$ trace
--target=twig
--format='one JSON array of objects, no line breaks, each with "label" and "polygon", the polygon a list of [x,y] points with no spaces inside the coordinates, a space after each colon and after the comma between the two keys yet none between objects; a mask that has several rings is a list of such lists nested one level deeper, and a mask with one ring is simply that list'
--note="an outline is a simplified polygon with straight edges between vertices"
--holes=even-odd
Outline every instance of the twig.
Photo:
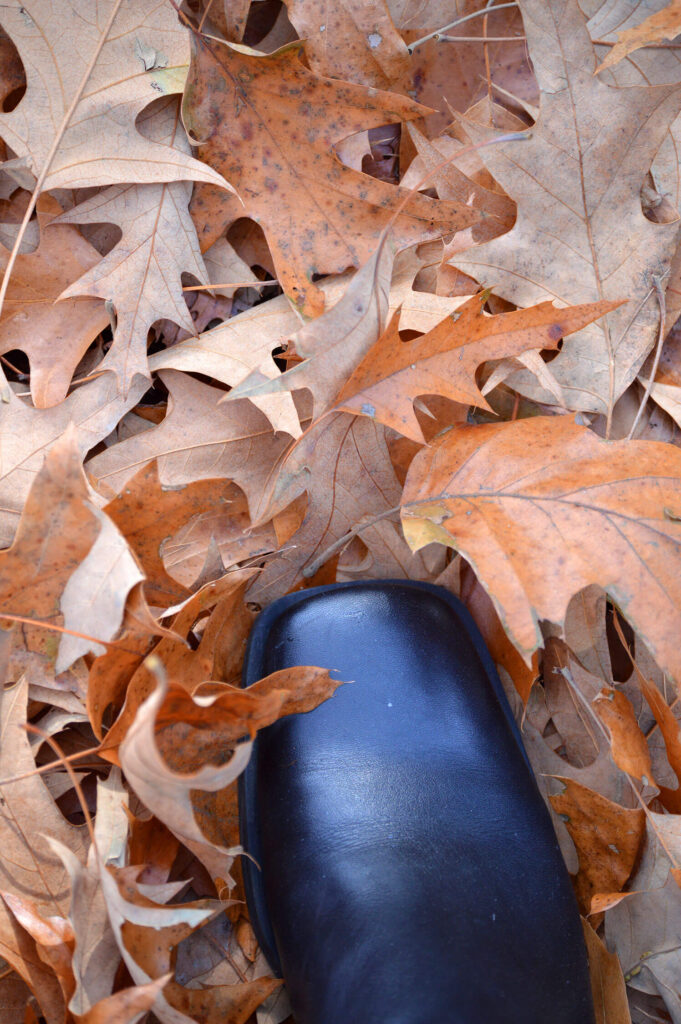
[{"label": "twig", "polygon": [[112,647],[133,655],[138,655],[139,652],[127,648],[117,641],[109,641],[86,634],[43,620],[35,619],[4,612],[0,612],[0,620],[5,619],[11,621],[55,631],[60,633],[74,636],[107,647]]},{"label": "twig", "polygon": [[334,554],[360,533],[366,529],[374,525],[379,521],[400,512],[400,505],[378,514],[367,521],[357,525],[333,544],[326,549],[311,563],[302,570],[303,577],[308,578],[314,576],[321,566]]},{"label": "twig", "polygon": [[443,35],[439,37],[439,41],[460,42],[473,42],[484,43],[514,41],[525,41],[527,37],[523,35],[519,36],[457,36]]},{"label": "twig", "polygon": [[661,286],[662,278],[654,274],[652,279],[660,310],[660,319],[657,344],[654,360],[639,408],[633,423],[627,436],[627,441],[632,438],[645,409],[653,387],[659,364],[664,340],[664,332],[666,313],[666,307],[665,296]]},{"label": "twig", "polygon": [[[62,760],[51,762],[19,775],[7,777],[0,780],[0,786],[11,784],[38,775],[44,774],[48,772],[64,766],[64,762],[70,762],[98,753],[102,748],[101,744],[96,747],[91,748],[65,756]],[[105,761],[102,765],[106,765]]]},{"label": "twig", "polygon": [[237,288],[244,287],[259,287],[272,285],[276,285],[279,283],[277,279],[269,279],[262,281],[258,280],[254,281],[233,282],[219,283],[212,283],[204,285],[187,286],[183,286],[183,292],[190,292],[231,287]]},{"label": "twig", "polygon": [[411,55],[414,50],[425,42],[430,40],[439,38],[450,29],[496,10],[506,9],[518,6],[516,2],[506,2],[491,6],[458,18],[435,30],[408,45],[408,51]]},{"label": "twig", "polygon": [[96,840],[92,820],[80,783],[67,758],[64,754],[56,740],[46,732],[31,723],[26,723],[25,727],[27,731],[43,738],[52,748],[58,759],[64,766],[69,776],[81,806],[92,845],[96,848]]},{"label": "twig", "polygon": [[6,266],[0,288],[0,314],[3,307],[11,276],[24,236],[50,168],[66,129],[81,98],[83,92],[122,4],[122,0],[115,0],[109,17],[90,61],[52,143],[44,165],[39,175],[22,221]]}]

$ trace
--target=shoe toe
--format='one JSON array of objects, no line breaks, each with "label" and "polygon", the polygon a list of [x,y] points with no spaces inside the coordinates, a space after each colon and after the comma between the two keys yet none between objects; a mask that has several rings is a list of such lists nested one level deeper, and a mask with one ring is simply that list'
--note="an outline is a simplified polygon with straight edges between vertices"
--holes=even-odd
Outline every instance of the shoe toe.
[{"label": "shoe toe", "polygon": [[546,809],[534,781],[493,664],[467,611],[446,591],[425,584],[374,582],[321,588],[285,597],[260,615],[250,641],[244,679],[246,686],[272,671],[299,664],[320,665],[351,681],[313,712],[283,719],[260,733],[240,785],[242,843],[261,867],[243,859],[248,901],[256,933],[272,965],[285,976],[297,1024],[424,1024],[440,1020],[460,1024],[590,1024],[593,1014],[583,938],[573,893]]}]

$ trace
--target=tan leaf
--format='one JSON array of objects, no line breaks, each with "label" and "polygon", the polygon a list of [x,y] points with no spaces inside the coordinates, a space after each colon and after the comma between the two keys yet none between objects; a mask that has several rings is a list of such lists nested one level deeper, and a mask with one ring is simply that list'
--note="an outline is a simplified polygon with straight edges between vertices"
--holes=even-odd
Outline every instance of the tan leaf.
[{"label": "tan leaf", "polygon": [[594,709],[610,733],[612,755],[615,762],[621,770],[642,781],[645,786],[654,782],[651,761],[646,739],[638,725],[632,705],[623,693],[613,688],[604,688],[593,703]]},{"label": "tan leaf", "polygon": [[617,956],[609,951],[588,922],[582,920],[589,961],[593,1001],[596,1017],[596,1024],[631,1024],[631,1019],[622,969]]},{"label": "tan leaf", "polygon": [[[542,643],[538,620],[563,623],[569,599],[585,586],[596,583],[603,587],[631,624],[641,633],[656,660],[673,678],[681,680],[681,659],[674,638],[680,600],[677,594],[681,548],[681,525],[667,513],[681,506],[681,454],[671,446],[650,442],[604,442],[566,417],[542,417],[497,425],[455,426],[437,442],[417,455],[410,468],[402,501],[403,529],[413,551],[434,540],[457,547],[465,555],[493,600],[507,631],[526,658]],[[537,558],[538,547],[558,555],[551,559]]]},{"label": "tan leaf", "polygon": [[[138,114],[160,95],[182,92],[189,53],[187,30],[181,26],[172,7],[157,4],[154,0],[123,0],[78,102],[62,135],[43,189],[70,188],[126,182],[154,182],[200,180],[227,187],[220,175],[184,153],[145,139],[134,127]],[[2,7],[1,22],[17,48],[27,71],[27,92],[15,110],[0,114],[0,135],[37,178],[44,166],[51,146],[60,132],[90,60],[95,57],[104,27],[114,7],[113,0],[107,0],[93,21],[88,0],[29,0],[25,4],[14,0]],[[76,51],[72,40],[79,39]]]},{"label": "tan leaf", "polygon": [[643,47],[666,40],[672,40],[681,33],[681,0],[672,0],[660,11],[653,13],[638,25],[620,32],[616,45],[611,48],[609,53],[596,69],[596,74],[616,64],[629,54]]},{"label": "tan leaf", "polygon": [[562,778],[563,792],[550,797],[554,809],[562,818],[577,849],[580,870],[575,881],[577,894],[583,913],[589,913],[594,894],[616,892],[624,888],[633,870],[645,832],[645,813],[641,808],[627,809],[570,779]]},{"label": "tan leaf", "polygon": [[123,989],[101,1000],[82,1015],[74,1015],[77,1024],[111,1024],[112,1020],[119,1024],[135,1024],[140,1018],[140,1014],[152,1008],[158,996],[172,975],[170,973],[146,984]]},{"label": "tan leaf", "polygon": [[646,837],[640,864],[629,884],[630,894],[606,911],[605,922],[605,938],[608,948],[618,955],[628,985],[637,990],[661,996],[673,1021],[678,1020],[681,1009],[681,945],[679,941],[681,914],[681,894],[673,873],[681,858],[681,821],[677,815],[664,815],[648,811]]},{"label": "tan leaf", "polygon": [[[439,198],[470,204],[476,209],[483,210],[488,214],[483,220],[457,235],[455,241],[458,250],[485,241],[511,229],[516,215],[515,203],[506,195],[482,186],[458,168],[455,161],[451,160],[442,167],[445,160],[465,147],[446,136],[431,142],[415,125],[411,124],[407,127],[419,157],[413,161],[402,183],[405,187],[414,186],[424,179],[437,190]],[[516,118],[512,124],[501,124],[496,120],[497,127],[507,130],[524,130],[525,124]],[[512,117],[502,108],[500,113]]]},{"label": "tan leaf", "polygon": [[[69,888],[68,876],[59,858],[51,852],[44,834],[58,839],[79,857],[83,856],[88,842],[84,830],[67,824],[39,776],[34,775],[1,788],[3,798],[0,804],[0,839],[3,855],[0,865],[0,890],[32,902],[37,914],[47,918],[65,918],[68,910]],[[51,969],[47,969],[24,933],[14,925],[5,903],[0,903],[0,955],[11,964],[34,992],[50,1024],[62,1024],[64,1010],[63,998]],[[28,739],[23,727],[26,720],[27,683],[21,682],[2,694],[0,734],[0,775],[4,778],[33,771],[35,766]]]},{"label": "tan leaf", "polygon": [[406,45],[393,24],[386,0],[375,0],[370,5],[360,0],[342,0],[338,3],[318,3],[313,0],[287,0],[287,10],[291,21],[304,43],[305,54],[312,70],[318,74],[380,89],[391,89],[406,93],[410,85],[410,61]]},{"label": "tan leaf", "polygon": [[[284,290],[307,316],[322,312],[324,298],[312,281],[313,274],[336,273],[365,262],[374,251],[379,235],[406,194],[371,177],[354,172],[335,157],[331,148],[336,141],[367,128],[421,116],[426,109],[397,94],[370,92],[364,87],[321,78],[304,68],[294,48],[268,56],[211,42],[196,44],[185,101],[184,120],[193,136],[202,143],[198,154],[210,164],[220,168],[244,200],[246,214],[262,225],[274,260],[276,275]],[[396,218],[394,226],[397,248],[462,229],[480,218],[468,208],[416,195]]]},{"label": "tan leaf", "polygon": [[[125,541],[111,521],[92,505],[76,442],[75,433],[71,428],[54,446],[37,476],[27,499],[12,548],[0,553],[0,612],[59,623],[61,612],[66,628],[107,640],[111,640],[121,626],[124,608],[129,591],[142,577]],[[92,641],[64,634],[57,647],[54,636],[43,627],[24,626],[22,632],[29,649],[45,653],[55,664],[55,672],[59,674],[81,655],[91,649]],[[94,644],[100,654],[105,649]]]},{"label": "tan leaf", "polygon": [[233,391],[234,397],[247,396],[252,399],[256,396],[277,391],[291,391],[304,388],[309,389],[314,397],[317,418],[331,406],[343,383],[381,334],[386,325],[394,252],[391,242],[387,241],[367,262],[348,284],[344,293],[331,309],[297,331],[292,338],[297,356],[303,357],[303,361],[274,379],[259,385],[247,382]]},{"label": "tan leaf", "polygon": [[[236,986],[217,986],[191,991],[173,980],[167,981],[167,974],[172,972],[175,946],[199,926],[222,910],[222,904],[217,901],[204,900],[186,904],[160,905],[146,894],[151,887],[137,882],[138,869],[108,869],[101,866],[102,883],[112,924],[122,956],[133,980],[138,986],[147,985],[150,981],[163,979],[165,984],[157,995],[153,1007],[154,1015],[164,1024],[194,1024],[196,1019],[194,1007],[208,1019],[212,1017],[231,1024],[244,1024],[259,1004],[281,982],[268,978]],[[178,889],[177,884],[165,888],[164,897],[168,900]]]},{"label": "tan leaf", "polygon": [[[202,862],[214,878],[228,879],[232,859],[241,847],[226,847],[211,808],[211,796],[218,797],[242,771],[250,757],[251,743],[238,740],[275,721],[282,715],[311,709],[333,694],[341,682],[331,679],[327,670],[314,668],[297,668],[278,673],[245,690],[224,685],[201,688],[201,695],[193,699],[184,689],[161,682],[139,710],[120,749],[121,764],[130,784],[143,802]],[[200,800],[205,793],[208,801]]]},{"label": "tan leaf", "polygon": [[489,409],[475,381],[475,371],[485,361],[502,356],[517,356],[529,349],[550,349],[558,347],[563,337],[599,317],[612,308],[612,304],[602,303],[559,310],[552,303],[487,317],[483,312],[486,294],[471,299],[421,338],[406,343],[401,340],[395,315],[385,332],[349,377],[334,404],[340,410],[372,417],[420,444],[426,443],[412,405],[419,395],[438,394],[460,403]]},{"label": "tan leaf", "polygon": [[122,533],[137,557],[146,578],[144,587],[147,598],[151,604],[166,607],[179,601],[188,595],[186,589],[168,576],[161,555],[161,550],[165,541],[196,515],[228,514],[235,497],[239,493],[234,486],[222,480],[204,480],[171,489],[161,487],[156,461],[152,460],[144,465],[129,481],[119,496],[105,506],[106,514]]},{"label": "tan leaf", "polygon": [[367,523],[359,535],[369,551],[364,573],[373,578],[429,578],[429,572],[422,560],[412,555],[393,523],[382,519],[400,500],[400,488],[386,445],[384,428],[370,419],[339,413],[325,417],[310,428],[279,464],[274,481],[271,503],[260,511],[258,518],[268,518],[306,490],[308,497],[307,510],[302,524],[283,550],[268,565],[248,593],[252,600],[265,604],[284,594],[315,572],[335,551],[335,545],[357,526]]},{"label": "tan leaf", "polygon": [[113,373],[104,375],[76,389],[60,404],[50,409],[38,410],[18,397],[9,388],[5,400],[0,402],[0,434],[2,438],[2,458],[0,464],[0,545],[5,546],[11,543],[16,531],[20,514],[32,484],[44,461],[46,455],[71,423],[75,425],[78,448],[82,457],[111,432],[126,411],[134,406],[146,389],[146,382],[139,379],[125,396],[119,392]]},{"label": "tan leaf", "polygon": [[[227,569],[236,563],[265,554],[270,554],[287,541],[300,524],[304,509],[297,515],[298,501],[273,521],[252,528],[245,496],[235,484],[228,484],[226,491],[227,498],[222,506],[215,506],[210,500],[204,504],[205,511],[197,514],[167,540],[162,547],[163,565],[172,578],[185,587],[197,588],[199,577],[211,552],[211,543],[216,547],[223,566]],[[212,486],[211,495],[220,494],[220,488]],[[286,527],[278,531],[277,525]]]},{"label": "tan leaf", "polygon": [[[39,245],[34,252],[20,254],[15,263],[0,319],[0,354],[19,349],[25,352],[29,360],[32,399],[37,409],[53,406],[65,398],[76,366],[92,341],[110,323],[103,301],[94,298],[74,299],[57,302],[61,292],[77,277],[97,264],[102,257],[75,228],[53,223],[63,210],[51,196],[43,196],[38,202]],[[7,265],[8,253],[0,248],[0,270]]]},{"label": "tan leaf", "polygon": [[99,488],[111,497],[121,492],[126,483],[141,466],[157,458],[159,478],[162,486],[178,486],[206,479],[231,479],[245,491],[251,507],[258,502],[274,462],[288,446],[290,439],[285,435],[274,435],[264,415],[247,400],[236,402],[221,402],[225,392],[199,382],[184,373],[168,369],[159,374],[170,391],[169,411],[161,424],[118,443],[91,460],[86,467]]},{"label": "tan leaf", "polygon": [[[63,298],[87,295],[107,299],[115,309],[116,323],[112,347],[98,369],[116,372],[122,390],[126,390],[136,373],[150,376],[147,361],[147,338],[150,327],[158,320],[169,319],[194,335],[194,326],[182,290],[182,273],[188,273],[200,283],[207,284],[207,272],[200,252],[195,228],[188,211],[192,183],[175,181],[161,184],[119,184],[100,192],[61,216],[60,223],[79,224],[115,223],[121,230],[122,238],[107,255],[63,292]],[[170,97],[162,105],[156,104],[151,115],[145,115],[138,125],[146,138],[172,151],[187,154],[191,151],[179,119],[179,105],[176,97]]]},{"label": "tan leaf", "polygon": [[[207,585],[181,605],[173,620],[173,633],[161,639],[154,649],[154,655],[170,678],[191,693],[205,680],[230,681],[238,676],[253,615],[246,608],[243,597],[245,588],[254,576],[255,570],[241,570],[227,575],[215,582]],[[156,690],[157,678],[149,663],[133,652],[126,657],[120,657],[107,666],[110,672],[113,667],[113,679],[105,673],[106,689],[98,696],[95,728],[98,736],[101,728],[101,715],[111,699],[117,700],[125,693],[125,704],[119,716],[105,735],[103,755],[117,764],[116,749],[126,736],[143,702]],[[184,639],[195,624],[210,614],[197,646],[194,650]],[[91,716],[95,699],[89,705]]]},{"label": "tan leaf", "polygon": [[174,696],[173,689],[168,693],[167,684],[162,684],[140,707],[120,749],[121,764],[127,780],[141,801],[204,864],[213,878],[228,878],[231,864],[240,847],[225,847],[206,838],[196,817],[192,801],[193,790],[216,793],[228,786],[244,769],[250,756],[252,742],[244,742],[227,751],[223,745],[220,763],[201,763],[192,770],[174,771],[164,758],[156,738],[156,717],[163,711],[167,695],[172,700]]},{"label": "tan leaf", "polygon": [[[279,296],[250,308],[211,329],[152,355],[149,360],[150,369],[156,371],[168,368],[193,373],[202,373],[234,388],[255,373],[258,379],[279,377],[280,372],[272,357],[272,352],[286,343],[287,339],[299,329],[301,321],[286,296]],[[268,394],[251,396],[253,402],[268,418],[274,430],[284,431],[297,438],[301,432],[299,420],[290,394]]]},{"label": "tan leaf", "polygon": [[[657,336],[658,312],[651,288],[650,273],[662,274],[670,264],[678,238],[679,224],[653,224],[642,215],[639,193],[653,158],[681,104],[681,88],[675,86],[616,88],[594,77],[594,50],[577,0],[520,0],[531,57],[542,92],[540,116],[529,141],[506,143],[484,149],[482,158],[508,194],[518,202],[517,222],[510,232],[454,258],[453,264],[516,305],[525,306],[550,297],[570,304],[627,298],[627,303],[607,316],[603,326],[588,327],[570,340],[550,366],[571,408],[611,414],[615,401],[631,383]],[[512,384],[541,401],[552,401],[545,391],[522,374]],[[466,121],[466,132],[475,143],[490,135],[490,131]]]}]

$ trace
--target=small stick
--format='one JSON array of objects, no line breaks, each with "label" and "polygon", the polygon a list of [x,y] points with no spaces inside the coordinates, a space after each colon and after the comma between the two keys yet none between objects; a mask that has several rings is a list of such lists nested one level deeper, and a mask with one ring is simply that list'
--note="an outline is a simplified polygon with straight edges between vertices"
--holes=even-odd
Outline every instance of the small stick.
[{"label": "small stick", "polygon": [[631,440],[645,409],[652,390],[659,365],[665,335],[664,331],[666,312],[665,296],[661,286],[661,278],[654,274],[652,279],[658,301],[660,312],[660,319],[658,337],[654,360],[639,408],[633,423],[627,436],[627,440]]},{"label": "small stick", "polygon": [[458,18],[436,30],[409,44],[407,48],[410,56],[414,50],[425,42],[431,39],[438,39],[450,29],[481,16],[483,16],[493,11],[510,8],[518,6],[516,2],[507,2],[488,7]]}]

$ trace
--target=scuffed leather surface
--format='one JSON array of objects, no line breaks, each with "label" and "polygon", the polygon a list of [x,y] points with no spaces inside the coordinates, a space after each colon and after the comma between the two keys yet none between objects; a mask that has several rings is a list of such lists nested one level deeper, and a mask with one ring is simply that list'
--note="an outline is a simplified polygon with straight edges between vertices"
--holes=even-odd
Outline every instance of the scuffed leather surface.
[{"label": "scuffed leather surface", "polygon": [[419,584],[374,582],[317,589],[278,601],[257,621],[246,664],[246,685],[275,670],[299,664],[320,665],[354,681],[313,712],[286,718],[260,733],[241,787],[242,843],[261,863],[262,874],[244,858],[249,903],[257,933],[275,966],[278,953],[297,1024],[592,1024],[593,1014],[582,932],[573,894],[548,815],[525,760],[507,707],[500,702],[495,671],[467,612],[444,590]]}]

